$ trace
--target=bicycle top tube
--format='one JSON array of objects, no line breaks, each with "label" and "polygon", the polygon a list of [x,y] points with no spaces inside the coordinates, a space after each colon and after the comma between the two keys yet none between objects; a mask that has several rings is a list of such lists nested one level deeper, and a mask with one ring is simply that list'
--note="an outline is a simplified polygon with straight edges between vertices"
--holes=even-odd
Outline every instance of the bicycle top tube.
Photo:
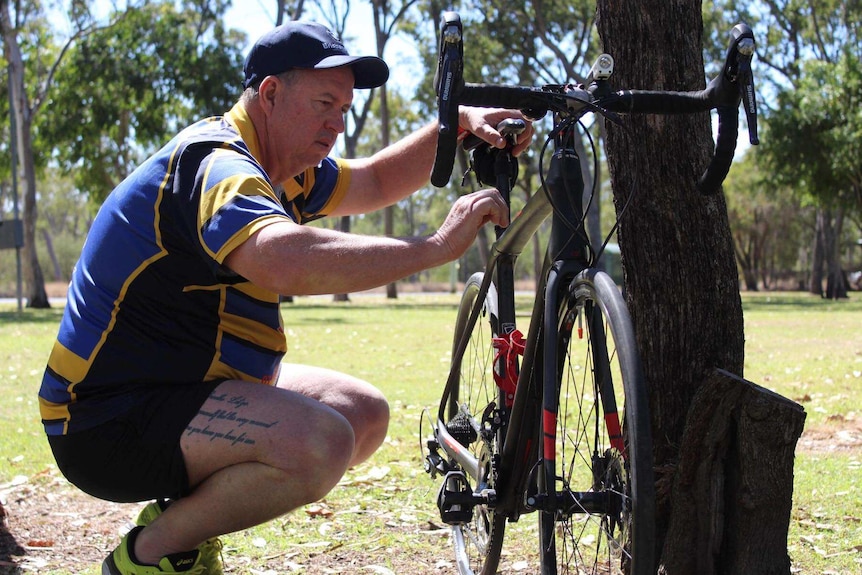
[{"label": "bicycle top tube", "polygon": [[498,107],[522,110],[529,118],[538,119],[551,112],[559,119],[578,119],[589,112],[598,113],[613,121],[618,121],[617,113],[664,114],[694,113],[718,109],[718,136],[713,160],[698,182],[698,189],[705,194],[717,193],[732,161],[737,139],[738,109],[741,101],[747,117],[751,145],[759,143],[757,132],[756,100],[751,63],[756,43],[751,28],[742,22],[732,29],[724,65],[720,74],[713,79],[704,90],[687,92],[631,90],[612,90],[609,79],[613,71],[613,58],[606,54],[600,56],[591,70],[585,85],[550,85],[534,87],[493,84],[470,84],[463,81],[463,28],[457,12],[445,12],[441,18],[439,59],[435,83],[439,114],[437,153],[431,176],[432,184],[441,188],[447,184],[451,175],[457,143],[457,110],[459,105]]}]

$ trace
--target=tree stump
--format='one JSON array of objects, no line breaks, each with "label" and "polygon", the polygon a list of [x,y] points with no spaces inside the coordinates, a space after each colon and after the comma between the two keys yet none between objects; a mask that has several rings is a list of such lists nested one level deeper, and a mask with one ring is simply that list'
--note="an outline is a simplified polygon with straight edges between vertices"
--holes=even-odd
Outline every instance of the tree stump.
[{"label": "tree stump", "polygon": [[794,450],[803,429],[806,414],[799,404],[725,371],[717,370],[703,384],[695,396],[688,414],[672,490],[670,523],[662,554],[659,573],[663,575],[790,575],[790,561],[786,549],[792,502]]}]

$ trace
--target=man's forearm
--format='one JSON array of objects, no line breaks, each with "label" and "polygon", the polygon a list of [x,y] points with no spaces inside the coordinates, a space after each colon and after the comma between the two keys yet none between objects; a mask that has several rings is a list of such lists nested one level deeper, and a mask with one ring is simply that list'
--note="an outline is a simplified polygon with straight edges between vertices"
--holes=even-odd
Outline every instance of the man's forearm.
[{"label": "man's forearm", "polygon": [[358,235],[286,223],[276,223],[263,228],[227,257],[226,265],[256,285],[283,295],[303,295],[356,292],[388,284],[425,269],[448,262],[447,247],[430,237],[394,238]]}]

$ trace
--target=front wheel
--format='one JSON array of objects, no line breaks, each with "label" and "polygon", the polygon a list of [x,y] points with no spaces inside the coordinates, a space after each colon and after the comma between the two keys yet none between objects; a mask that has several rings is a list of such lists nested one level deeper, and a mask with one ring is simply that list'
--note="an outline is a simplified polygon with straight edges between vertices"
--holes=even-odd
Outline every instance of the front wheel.
[{"label": "front wheel", "polygon": [[653,573],[654,539],[654,489],[648,400],[630,318],[619,290],[610,277],[602,272],[588,270],[575,277],[562,297],[557,316],[557,357],[555,369],[558,377],[553,397],[545,397],[543,452],[545,485],[539,487],[547,496],[539,515],[543,574],[613,574],[644,575]]},{"label": "front wheel", "polygon": [[[455,329],[452,370],[458,374],[457,383],[448,399],[445,420],[448,431],[469,448],[478,461],[476,475],[469,477],[474,490],[496,487],[497,464],[503,429],[502,394],[494,379],[494,357],[493,340],[500,332],[496,290],[492,283],[480,304],[482,309],[478,319],[472,326],[469,321],[472,311],[482,293],[481,288],[483,273],[476,273],[468,280],[459,307]],[[489,505],[480,504],[473,507],[472,519],[452,528],[459,573],[490,575],[495,573],[500,557],[506,520]],[[467,346],[462,359],[455,353],[463,336],[467,338]]]}]

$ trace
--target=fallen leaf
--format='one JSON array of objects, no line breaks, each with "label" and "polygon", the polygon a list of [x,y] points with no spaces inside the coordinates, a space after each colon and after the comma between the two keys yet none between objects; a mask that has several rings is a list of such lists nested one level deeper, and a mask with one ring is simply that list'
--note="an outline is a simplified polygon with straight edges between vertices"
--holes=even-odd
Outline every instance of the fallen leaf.
[{"label": "fallen leaf", "polygon": [[332,510],[325,505],[320,503],[311,504],[305,507],[305,512],[306,514],[312,517],[330,517],[335,514]]}]

